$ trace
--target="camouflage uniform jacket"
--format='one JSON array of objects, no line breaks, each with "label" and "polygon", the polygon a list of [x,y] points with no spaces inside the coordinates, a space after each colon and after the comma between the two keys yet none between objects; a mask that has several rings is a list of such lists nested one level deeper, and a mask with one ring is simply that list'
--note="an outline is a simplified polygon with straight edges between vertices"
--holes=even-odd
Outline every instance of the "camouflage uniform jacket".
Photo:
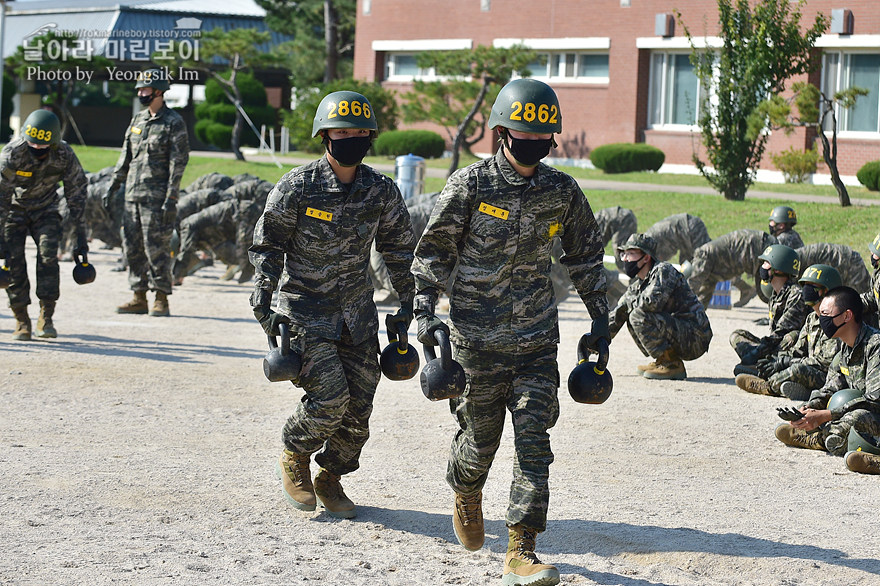
[{"label": "camouflage uniform jacket", "polygon": [[654,238],[657,244],[656,259],[663,261],[669,260],[677,250],[682,259],[692,259],[696,248],[710,241],[705,225],[700,218],[686,213],[681,213],[666,217],[652,225],[645,233]]},{"label": "camouflage uniform jacket", "polygon": [[866,409],[880,416],[880,331],[863,323],[852,348],[844,344],[830,366],[824,386],[820,389],[814,390],[805,406],[815,409],[826,409],[828,401],[836,391],[847,388],[852,388],[864,392],[863,396],[854,399],[832,411],[832,419],[837,421],[844,413],[857,409]]},{"label": "camouflage uniform jacket", "polygon": [[533,350],[557,344],[560,339],[551,277],[551,249],[555,235],[560,237],[565,253],[559,261],[568,268],[572,280],[593,319],[608,313],[601,235],[586,197],[573,178],[542,163],[531,178],[519,175],[500,150],[495,156],[473,164],[454,173],[442,191],[417,248],[413,268],[417,289],[434,288],[442,292],[457,261],[460,265],[450,295],[451,336],[457,345],[497,350]]},{"label": "camouflage uniform jacket", "polygon": [[779,354],[785,354],[796,360],[800,364],[809,365],[824,371],[828,370],[832,361],[843,346],[843,342],[836,338],[828,338],[821,329],[818,316],[816,312],[808,309],[808,313],[805,322],[792,346]]},{"label": "camouflage uniform jacket", "polygon": [[310,335],[332,340],[340,340],[344,324],[348,326],[354,344],[359,344],[378,333],[377,311],[373,301],[373,287],[368,272],[371,244],[375,238],[378,251],[383,255],[395,289],[402,302],[412,302],[415,287],[409,271],[415,244],[410,219],[401,195],[393,180],[365,165],[358,166],[354,182],[349,187],[340,183],[326,158],[323,158],[290,171],[282,177],[269,194],[265,208],[255,227],[250,259],[255,268],[255,288],[251,298],[252,306],[269,306],[275,289],[280,284],[278,310],[297,324],[305,327]]},{"label": "camouflage uniform jacket", "polygon": [[871,277],[866,267],[864,260],[858,252],[847,245],[827,243],[822,242],[806,245],[797,251],[801,261],[801,268],[805,269],[814,264],[827,264],[838,269],[843,284],[852,288],[861,293],[869,292],[871,285]]},{"label": "camouflage uniform jacket", "polygon": [[181,179],[188,161],[189,147],[186,126],[180,115],[164,105],[153,117],[147,107],[134,116],[126,132],[121,152],[115,168],[114,186],[126,182],[125,202],[145,202],[157,205],[166,200],[177,201]]},{"label": "camouflage uniform jacket", "polygon": [[770,334],[761,339],[762,344],[769,349],[778,347],[784,336],[790,332],[798,332],[804,326],[808,309],[803,300],[802,291],[795,281],[790,279],[779,292],[774,292],[769,301],[769,318]]},{"label": "camouflage uniform jacket", "polygon": [[613,337],[626,324],[630,313],[639,308],[649,312],[670,314],[678,318],[694,322],[702,330],[710,330],[709,320],[702,305],[687,283],[683,275],[668,262],[656,262],[644,279],[633,279],[612,314],[610,321],[610,331]]},{"label": "camouflage uniform jacket", "polygon": [[0,153],[0,226],[12,206],[26,210],[40,210],[52,207],[57,210],[59,201],[57,190],[59,180],[64,183],[64,194],[71,218],[76,224],[81,221],[86,202],[88,182],[79,160],[68,144],[63,141],[49,147],[49,153],[46,159],[38,160],[30,154],[27,143],[23,138],[18,138],[7,144]]},{"label": "camouflage uniform jacket", "polygon": [[[798,232],[792,229],[781,232],[775,236],[778,242],[778,243],[789,247],[793,249],[803,248],[804,244]],[[808,264],[803,266],[809,266]]]},{"label": "camouflage uniform jacket", "polygon": [[751,229],[740,229],[723,235],[697,248],[694,255],[706,259],[707,268],[711,273],[730,279],[737,277],[744,273],[755,275],[763,262],[757,258],[768,246],[777,243],[776,238],[764,232]]},{"label": "camouflage uniform jacket", "polygon": [[637,231],[637,220],[633,211],[627,208],[623,208],[619,206],[600,209],[595,214],[595,219],[599,228],[601,236],[603,242],[603,246],[608,244],[617,233],[617,238],[613,244],[615,247],[622,244],[628,239],[629,235]]},{"label": "camouflage uniform jacket", "polygon": [[861,296],[864,307],[864,311],[866,314],[870,313],[877,314],[880,309],[880,269],[876,269],[871,278],[871,287],[869,292],[862,293]]}]

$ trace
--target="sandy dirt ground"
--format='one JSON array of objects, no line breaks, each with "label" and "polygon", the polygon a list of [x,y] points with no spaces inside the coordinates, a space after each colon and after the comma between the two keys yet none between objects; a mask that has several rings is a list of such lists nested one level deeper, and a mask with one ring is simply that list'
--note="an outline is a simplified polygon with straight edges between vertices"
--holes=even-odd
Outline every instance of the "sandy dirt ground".
[{"label": "sandy dirt ground", "polygon": [[[224,267],[204,268],[171,296],[172,318],[116,315],[113,308],[130,298],[124,273],[109,272],[118,252],[96,250],[90,255],[99,272],[96,283],[78,287],[70,276],[72,263],[62,263],[62,295],[56,318],[58,340],[18,342],[10,340],[14,322],[7,308],[0,309],[0,545],[0,584],[183,584],[472,585],[499,584],[507,540],[504,522],[513,459],[510,422],[485,490],[486,545],[472,554],[456,544],[451,525],[452,494],[444,479],[447,449],[455,427],[447,405],[425,400],[415,379],[404,382],[381,381],[361,468],[342,480],[359,511],[355,520],[336,520],[320,510],[303,514],[286,504],[273,469],[281,449],[280,431],[302,392],[288,384],[266,382],[260,365],[267,343],[247,304],[250,286],[218,280]],[[750,323],[767,309],[755,300],[743,309],[709,311],[715,335],[708,355],[688,365],[688,381],[649,381],[636,375],[635,365],[644,362],[625,330],[613,343],[610,368],[615,380],[614,394],[603,406],[578,405],[560,388],[561,415],[552,435],[551,497],[548,530],[538,539],[538,554],[561,570],[563,585],[843,585],[880,583],[880,538],[875,507],[880,500],[880,478],[849,473],[839,457],[785,447],[774,439],[775,408],[788,400],[745,394],[733,385],[735,356],[726,339],[734,328],[764,329]],[[571,297],[560,306],[562,381],[574,365],[576,339],[589,327],[583,306]]]}]

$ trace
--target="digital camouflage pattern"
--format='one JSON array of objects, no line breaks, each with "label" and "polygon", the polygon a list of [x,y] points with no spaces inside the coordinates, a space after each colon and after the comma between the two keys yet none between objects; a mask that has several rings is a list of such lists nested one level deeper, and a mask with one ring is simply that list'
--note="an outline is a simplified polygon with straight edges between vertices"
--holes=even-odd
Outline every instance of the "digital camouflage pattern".
[{"label": "digital camouflage pattern", "polygon": [[769,245],[778,243],[774,237],[758,230],[740,229],[721,236],[697,248],[694,253],[693,271],[688,281],[690,286],[704,307],[708,307],[717,282],[738,278],[741,274],[756,275],[763,261],[757,258]]},{"label": "digital camouflage pattern", "polygon": [[500,150],[494,157],[475,163],[453,174],[442,191],[417,248],[413,269],[418,289],[435,288],[442,293],[457,263],[458,271],[450,293],[451,338],[456,345],[498,350],[529,351],[554,345],[559,341],[557,315],[550,276],[551,252],[554,236],[560,236],[565,254],[560,258],[592,318],[607,314],[602,242],[587,199],[572,177],[539,163],[533,178],[520,177]]},{"label": "digital camouflage pattern", "polygon": [[180,198],[182,201],[184,193],[188,194],[205,189],[217,190],[222,191],[230,187],[234,184],[233,178],[221,173],[214,172],[202,175],[197,178],[185,188],[181,190],[181,194]]},{"label": "digital camouflage pattern", "polygon": [[412,301],[414,294],[414,286],[409,272],[415,240],[406,208],[398,189],[391,179],[364,165],[359,165],[354,183],[348,188],[341,184],[325,157],[286,173],[269,194],[265,209],[256,225],[249,257],[256,270],[255,289],[251,297],[251,306],[270,306],[274,290],[280,284],[278,310],[316,336],[339,341],[344,325],[348,326],[355,345],[373,337],[378,333],[377,311],[372,299],[373,290],[368,273],[370,246],[374,239],[390,271],[395,290],[403,301]]},{"label": "digital camouflage pattern", "polygon": [[644,279],[634,278],[611,314],[610,331],[613,338],[626,323],[636,344],[645,356],[658,357],[671,347],[682,360],[694,360],[707,352],[713,334],[705,310],[688,285],[682,274],[667,262],[656,262]]},{"label": "digital camouflage pattern", "polygon": [[501,439],[506,415],[509,410],[517,436],[513,475],[506,518],[506,525],[522,524],[540,531],[545,531],[549,494],[549,465],[554,461],[548,430],[555,425],[559,414],[558,392],[559,380],[555,347],[541,349],[518,355],[508,352],[485,351],[466,347],[457,347],[454,356],[466,372],[466,387],[462,397],[450,400],[450,410],[458,422],[459,428],[452,441],[447,468],[447,482],[458,494],[469,495],[482,490]]},{"label": "digital camouflage pattern", "polygon": [[[630,235],[637,232],[637,218],[632,210],[618,206],[599,209],[595,214],[595,219],[598,226],[604,249],[610,242],[614,250],[623,245]],[[621,260],[615,255],[617,267],[622,269],[623,265]]]},{"label": "digital camouflage pattern", "polygon": [[852,388],[863,392],[862,396],[855,398],[831,411],[832,420],[821,426],[819,432],[826,448],[835,455],[843,456],[847,448],[847,440],[850,428],[855,427],[857,431],[866,435],[880,435],[880,331],[863,323],[852,348],[844,344],[830,366],[825,383],[820,389],[813,391],[805,406],[814,409],[826,409],[829,400],[836,391],[847,388]]},{"label": "digital camouflage pattern", "polygon": [[[781,244],[797,250],[803,247],[804,243],[798,232],[793,229],[788,229],[776,235],[777,242]],[[811,265],[802,265],[806,267]]]},{"label": "digital camouflage pattern", "polygon": [[655,223],[645,232],[657,242],[656,259],[660,261],[669,261],[675,253],[679,252],[679,263],[693,260],[695,249],[711,241],[706,228],[701,218],[685,213],[681,213],[669,216]]},{"label": "digital camouflage pattern", "polygon": [[236,251],[236,238],[237,232],[234,218],[239,202],[232,199],[226,199],[187,217],[180,224],[180,250],[174,262],[173,273],[176,280],[185,277],[198,261],[197,250],[211,251],[223,262],[230,265],[236,265],[244,261],[247,257],[237,258]]},{"label": "digital camouflage pattern", "polygon": [[798,250],[802,270],[814,264],[827,264],[837,269],[840,274],[842,284],[850,287],[861,293],[871,291],[871,277],[860,254],[849,246],[839,244],[823,243],[817,243],[804,246]]},{"label": "digital camouflage pattern", "polygon": [[[772,389],[778,394],[782,383],[790,381],[796,382],[811,390],[820,388],[826,379],[828,370],[834,358],[843,346],[843,342],[836,338],[827,338],[819,325],[818,315],[814,310],[809,310],[804,324],[791,345],[781,344],[782,350],[777,354],[791,357],[791,366],[773,374],[768,380]],[[787,334],[783,340],[791,339],[792,334]]]},{"label": "digital camouflage pattern", "polygon": [[880,269],[876,269],[871,278],[871,283],[869,291],[861,294],[864,310],[864,317],[866,321],[871,320],[876,323],[878,319],[878,314],[880,314]]},{"label": "digital camouflage pattern", "polygon": [[144,203],[125,201],[123,223],[123,247],[129,267],[128,283],[132,291],[161,291],[168,295],[172,295],[172,272],[173,260],[170,253],[170,244],[174,223],[164,223],[164,213],[161,206]]},{"label": "digital camouflage pattern", "polygon": [[741,358],[754,349],[758,347],[760,357],[778,353],[784,337],[790,332],[799,332],[804,325],[807,315],[808,309],[803,300],[801,288],[794,279],[789,279],[780,291],[774,292],[770,299],[769,306],[769,323],[770,333],[766,336],[759,338],[746,330],[738,329],[731,334],[729,340],[731,345]]},{"label": "digital camouflage pattern", "polygon": [[62,181],[64,188],[64,199],[73,225],[81,226],[86,197],[87,180],[78,159],[67,143],[63,141],[49,147],[47,158],[40,160],[31,155],[26,140],[17,137],[0,150],[0,228],[7,247],[10,284],[7,289],[10,307],[30,305],[30,288],[25,253],[26,238],[30,235],[37,246],[36,295],[40,300],[55,301],[60,297],[60,273],[58,263],[58,252],[61,233],[60,195],[57,184]]},{"label": "digital camouflage pattern", "polygon": [[181,195],[177,205],[177,220],[179,224],[188,217],[231,197],[225,190],[221,189],[207,187],[202,189],[185,193]]}]

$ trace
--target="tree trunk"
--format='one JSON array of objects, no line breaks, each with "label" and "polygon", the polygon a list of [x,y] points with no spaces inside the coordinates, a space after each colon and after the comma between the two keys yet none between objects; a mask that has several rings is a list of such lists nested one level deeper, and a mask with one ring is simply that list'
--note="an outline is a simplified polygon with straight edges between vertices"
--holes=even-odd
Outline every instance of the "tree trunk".
[{"label": "tree trunk", "polygon": [[[847,207],[851,205],[850,199],[846,187],[840,177],[837,165],[837,123],[835,114],[832,107],[823,109],[818,128],[818,133],[823,146],[823,158],[830,171],[833,185],[837,191],[840,203],[842,207]],[[824,130],[824,119],[829,112],[832,117],[832,140],[830,145]]]},{"label": "tree trunk", "polygon": [[237,66],[239,63],[239,56],[237,53],[233,60],[233,67],[231,71],[229,81],[234,97],[234,104],[236,107],[236,114],[231,136],[231,148],[237,160],[242,161],[246,161],[240,150],[241,139],[241,135],[243,124],[243,118],[239,109],[242,107],[242,95],[236,83]]},{"label": "tree trunk", "polygon": [[329,83],[337,78],[338,50],[338,16],[332,0],[324,0],[325,47],[325,64],[324,83]]},{"label": "tree trunk", "polygon": [[488,91],[489,87],[493,80],[488,77],[484,77],[482,81],[482,86],[474,102],[474,104],[463,121],[457,128],[452,147],[452,154],[451,163],[447,174],[447,178],[453,174],[457,169],[460,156],[460,151],[466,140],[465,132],[470,123],[478,113]]}]

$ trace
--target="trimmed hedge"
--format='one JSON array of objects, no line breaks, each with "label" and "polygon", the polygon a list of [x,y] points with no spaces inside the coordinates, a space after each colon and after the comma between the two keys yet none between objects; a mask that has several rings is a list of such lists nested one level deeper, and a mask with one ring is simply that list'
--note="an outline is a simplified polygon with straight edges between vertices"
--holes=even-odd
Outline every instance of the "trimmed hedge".
[{"label": "trimmed hedge", "polygon": [[427,158],[437,158],[442,156],[445,149],[445,141],[442,136],[435,132],[424,130],[392,130],[380,134],[374,142],[374,150],[378,156],[399,156],[411,154]]},{"label": "trimmed hedge", "polygon": [[861,183],[868,189],[872,191],[880,191],[880,161],[872,161],[865,164],[857,173],[857,180]]},{"label": "trimmed hedge", "polygon": [[639,171],[656,171],[663,165],[665,158],[663,151],[653,146],[642,143],[633,144],[627,143],[614,143],[601,146],[593,150],[590,155],[590,159],[594,166],[602,170],[606,173],[621,173]]}]

